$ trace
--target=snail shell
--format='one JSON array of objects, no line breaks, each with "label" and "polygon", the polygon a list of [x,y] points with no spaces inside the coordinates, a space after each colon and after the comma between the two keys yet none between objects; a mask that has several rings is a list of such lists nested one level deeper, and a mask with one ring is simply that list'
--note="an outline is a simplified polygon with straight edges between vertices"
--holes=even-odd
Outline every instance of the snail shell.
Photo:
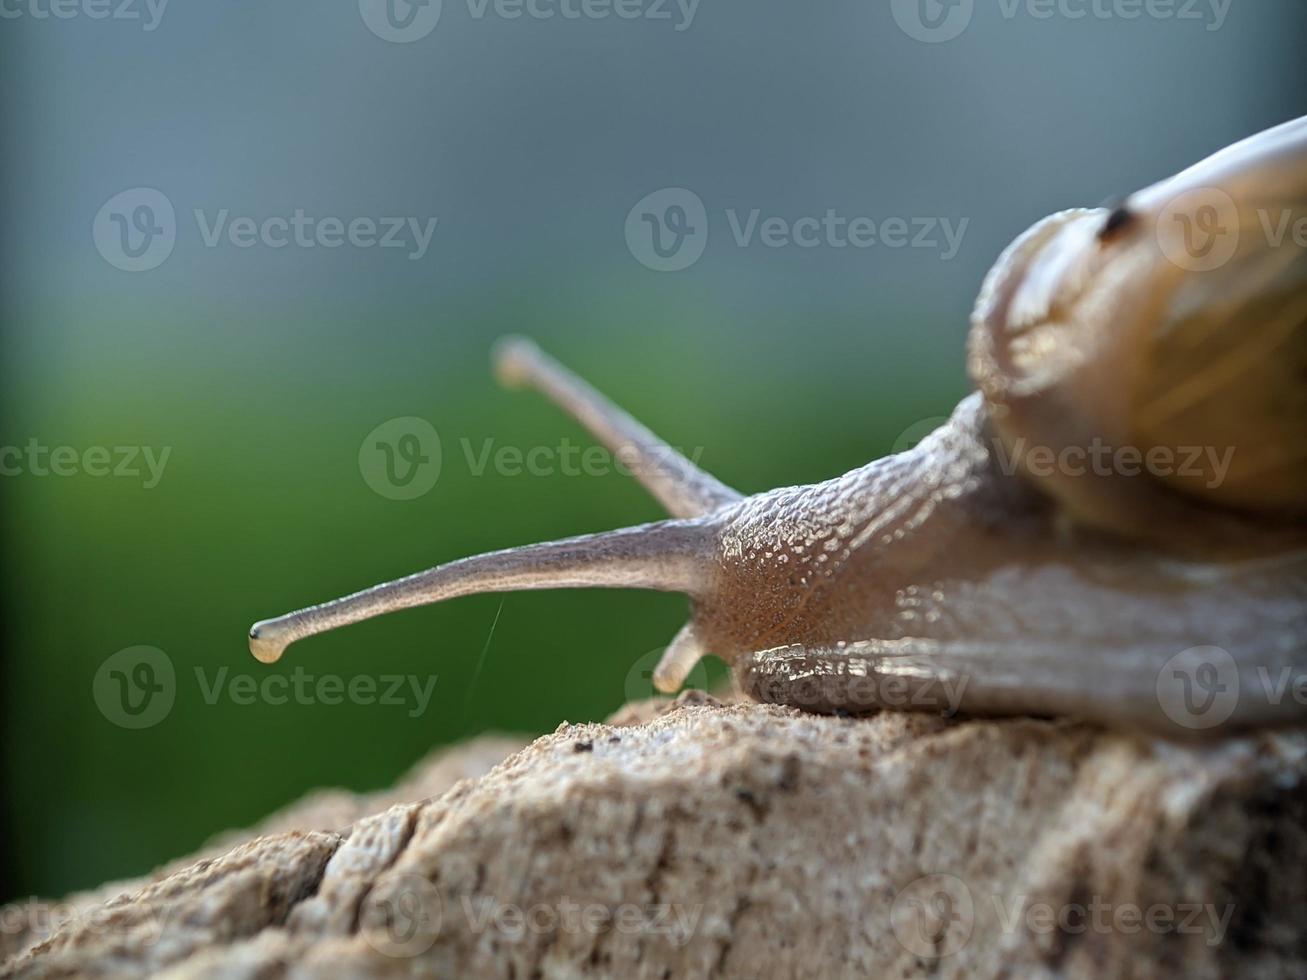
[{"label": "snail shell", "polygon": [[[1052,476],[1040,485],[1083,522],[1182,547],[1195,512],[1176,505],[1171,490],[1199,503],[1287,521],[1307,515],[1307,250],[1275,233],[1307,215],[1307,120],[1299,120],[1240,143],[1173,178],[1131,196],[1112,212],[1075,209],[1045,219],[1012,244],[988,277],[974,313],[968,365],[1006,449],[1023,462],[1029,446],[1088,449],[1093,442],[1176,458],[1202,448],[1191,466],[1157,468],[1140,480],[1119,472]],[[1194,543],[1202,546],[1237,545],[1246,529],[1221,525]]]}]

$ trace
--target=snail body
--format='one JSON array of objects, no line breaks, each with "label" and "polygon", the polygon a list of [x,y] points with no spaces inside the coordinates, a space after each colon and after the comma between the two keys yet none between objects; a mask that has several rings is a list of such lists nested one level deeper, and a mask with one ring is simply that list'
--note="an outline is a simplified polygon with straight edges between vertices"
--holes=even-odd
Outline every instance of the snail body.
[{"label": "snail body", "polygon": [[[1119,726],[1188,732],[1307,722],[1307,703],[1288,694],[1307,677],[1307,250],[1268,234],[1266,215],[1307,212],[1307,118],[1253,137],[1109,209],[1068,211],[1046,218],[1011,245],[987,277],[973,315],[967,362],[976,387],[942,427],[915,447],[824,483],[743,496],[698,469],[528,341],[508,340],[495,353],[501,380],[543,390],[611,449],[634,457],[636,475],[673,516],[669,521],[471,557],[259,624],[249,633],[252,653],[271,663],[296,639],[389,611],[477,592],[592,586],[648,588],[689,594],[693,612],[654,672],[655,685],[673,692],[708,651],[730,662],[741,688],[755,698],[822,712],[862,712],[891,708],[1081,717]],[[1192,467],[1149,465],[1184,458]]]}]

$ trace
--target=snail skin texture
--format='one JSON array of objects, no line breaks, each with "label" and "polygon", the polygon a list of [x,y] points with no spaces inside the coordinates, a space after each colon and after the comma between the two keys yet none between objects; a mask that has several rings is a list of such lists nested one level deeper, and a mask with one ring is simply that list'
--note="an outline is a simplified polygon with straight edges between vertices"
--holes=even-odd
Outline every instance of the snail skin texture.
[{"label": "snail skin texture", "polygon": [[565,587],[643,588],[687,593],[693,611],[653,674],[658,689],[673,693],[706,652],[723,657],[749,696],[819,712],[864,712],[890,708],[1074,717],[1180,734],[1307,722],[1307,255],[1300,230],[1307,213],[1307,121],[1305,117],[1246,140],[1110,209],[1071,209],[1040,222],[1010,246],[987,277],[972,318],[968,365],[977,388],[941,427],[910,451],[874,462],[825,483],[743,496],[706,474],[525,339],[504,340],[494,358],[503,383],[540,389],[611,450],[636,461],[636,476],[673,516],[662,522],[470,557],[259,624],[249,631],[252,654],[270,664],[295,640],[384,613],[475,593]]}]

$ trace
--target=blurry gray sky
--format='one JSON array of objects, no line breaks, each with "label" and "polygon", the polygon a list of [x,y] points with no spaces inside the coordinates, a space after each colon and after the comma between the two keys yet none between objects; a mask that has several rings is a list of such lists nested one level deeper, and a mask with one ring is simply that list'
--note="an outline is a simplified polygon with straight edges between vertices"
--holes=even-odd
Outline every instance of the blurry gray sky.
[{"label": "blurry gray sky", "polygon": [[[509,297],[558,296],[563,310],[596,293],[718,308],[734,323],[759,315],[800,323],[908,309],[960,322],[985,270],[1012,236],[1048,211],[1102,200],[1158,179],[1222,145],[1307,110],[1307,10],[1301,0],[972,0],[844,0],[814,5],[768,0],[627,0],[587,0],[435,0],[425,7],[384,0],[270,4],[130,0],[117,17],[119,0],[67,0],[68,19],[48,16],[51,0],[3,0],[4,246],[8,303],[80,318],[88,309],[148,318],[158,304],[361,317],[380,309],[469,310]],[[310,216],[439,218],[428,252],[414,262],[398,249],[204,246],[201,221],[292,215],[297,207]],[[954,257],[930,248],[738,245],[728,218],[823,216],[830,208],[840,217],[967,220]],[[177,209],[176,247],[164,265],[146,274],[122,273],[97,255],[89,230],[99,208],[120,191],[143,186],[159,189]],[[705,204],[710,233],[702,258],[682,272],[656,273],[635,261],[623,237],[627,212],[645,195],[664,187],[690,188]],[[408,18],[420,36],[400,44],[378,36]],[[947,42],[928,39],[933,17],[951,34],[961,15],[966,28]]]}]

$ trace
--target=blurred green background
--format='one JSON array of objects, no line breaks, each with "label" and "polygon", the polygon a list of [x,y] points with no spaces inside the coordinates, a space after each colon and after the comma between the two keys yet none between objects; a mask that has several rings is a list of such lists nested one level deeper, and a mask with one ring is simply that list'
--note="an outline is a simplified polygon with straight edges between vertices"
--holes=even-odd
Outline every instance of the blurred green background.
[{"label": "blurred green background", "polygon": [[[3,120],[2,447],[172,447],[161,478],[38,475],[29,468],[3,476],[5,897],[61,893],[144,871],[321,786],[383,787],[435,746],[494,729],[533,733],[605,715],[648,686],[640,671],[685,619],[679,596],[602,590],[475,597],[377,620],[304,643],[271,668],[250,659],[244,637],[250,622],[467,554],[659,518],[657,505],[622,475],[473,473],[463,450],[590,443],[537,395],[499,392],[488,373],[488,348],[501,333],[526,332],[723,480],[747,492],[826,478],[887,452],[914,423],[946,413],[966,389],[962,352],[970,301],[999,249],[1034,220],[1061,207],[1093,204],[1160,178],[1228,142],[1307,111],[1304,8],[1298,0],[1243,1],[1199,19],[1013,15],[979,2],[960,36],[933,44],[902,28],[903,4],[841,2],[816,10],[771,0],[703,0],[686,29],[657,20],[502,18],[448,0],[432,33],[403,44],[377,37],[355,3],[169,5],[153,30],[136,20],[34,17],[30,4],[0,24]],[[236,215],[439,216],[430,251],[418,261],[396,249],[206,246],[193,211]],[[723,213],[967,219],[957,256],[923,248],[739,247]],[[206,698],[207,684],[302,669],[316,676],[438,675],[430,704],[280,704]],[[706,202],[710,232],[703,257],[684,271],[660,274],[637,262],[622,233],[631,206],[660,187],[689,187]],[[123,272],[97,251],[91,225],[105,201],[130,187],[157,187],[176,207],[176,248],[157,269]],[[442,439],[440,478],[425,496],[399,501],[373,491],[359,469],[360,443],[378,424],[403,415],[428,419]],[[162,649],[175,671],[175,702],[147,728],[123,728],[95,697],[97,672],[115,652],[142,644]]]}]

